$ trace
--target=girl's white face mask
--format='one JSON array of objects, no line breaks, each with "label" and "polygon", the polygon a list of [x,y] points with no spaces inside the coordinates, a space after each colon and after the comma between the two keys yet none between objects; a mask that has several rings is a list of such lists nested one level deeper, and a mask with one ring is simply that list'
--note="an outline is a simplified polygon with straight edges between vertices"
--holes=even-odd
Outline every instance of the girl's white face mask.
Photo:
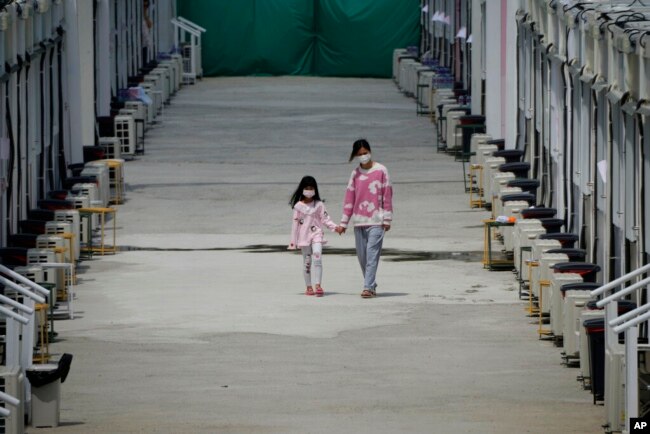
[{"label": "girl's white face mask", "polygon": [[312,198],[315,194],[315,190],[306,190],[306,189],[302,191],[304,197],[308,198]]},{"label": "girl's white face mask", "polygon": [[368,163],[371,159],[371,154],[369,153],[367,154],[361,155],[357,157],[359,161],[361,164],[365,164]]}]

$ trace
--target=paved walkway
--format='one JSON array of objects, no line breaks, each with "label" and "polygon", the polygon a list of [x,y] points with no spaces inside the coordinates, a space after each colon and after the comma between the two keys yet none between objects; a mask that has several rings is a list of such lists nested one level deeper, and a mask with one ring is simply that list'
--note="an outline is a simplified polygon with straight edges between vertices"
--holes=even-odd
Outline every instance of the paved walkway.
[{"label": "paved walkway", "polygon": [[[125,164],[129,199],[118,211],[118,242],[122,251],[114,256],[98,257],[82,264],[76,307],[80,318],[55,324],[62,339],[52,349],[75,354],[70,375],[62,387],[61,428],[37,430],[41,433],[447,433],[600,433],[603,412],[575,380],[578,371],[560,366],[560,350],[536,338],[535,327],[525,315],[511,272],[485,272],[480,263],[483,210],[469,210],[459,162],[435,151],[432,126],[426,118],[416,116],[414,102],[401,95],[390,80],[333,79],[286,77],[206,79],[181,91],[165,111],[162,122],[148,133],[145,155]],[[395,222],[385,241],[386,253],[379,268],[380,298],[361,300],[362,279],[353,251],[353,235],[331,235],[324,256],[324,298],[302,296],[301,257],[285,250],[290,226],[289,197],[303,174],[315,175],[330,213],[338,219],[344,190],[352,165],[347,162],[352,142],[361,136],[371,141],[373,158],[388,166],[395,188]]]}]

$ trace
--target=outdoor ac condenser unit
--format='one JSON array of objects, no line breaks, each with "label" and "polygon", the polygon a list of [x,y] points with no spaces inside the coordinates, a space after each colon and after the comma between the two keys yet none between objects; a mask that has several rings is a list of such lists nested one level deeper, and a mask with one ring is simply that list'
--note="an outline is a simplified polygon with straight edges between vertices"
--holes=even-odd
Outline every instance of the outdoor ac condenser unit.
[{"label": "outdoor ac condenser unit", "polygon": [[144,122],[138,121],[138,110],[124,108],[119,110],[119,114],[125,116],[130,116],[133,118],[135,126],[136,142],[136,152],[142,149],[142,145],[144,142],[144,138],[145,126]]},{"label": "outdoor ac condenser unit", "polygon": [[569,258],[566,254],[548,253],[543,253],[539,262],[539,281],[533,282],[537,291],[536,295],[541,301],[539,304],[540,311],[544,313],[550,313],[550,290],[551,276],[552,272],[550,268],[557,263],[568,262]]},{"label": "outdoor ac condenser unit", "polygon": [[114,119],[114,126],[115,136],[120,142],[121,147],[119,152],[123,156],[128,156],[133,157],[136,152],[137,140],[134,120],[132,116],[124,115],[117,115]]},{"label": "outdoor ac condenser unit", "polygon": [[[530,260],[535,265],[529,267],[526,262],[522,262],[522,269],[518,270],[521,279],[528,280],[530,284],[533,280],[537,282],[539,281],[539,263],[541,256],[549,250],[559,248],[561,248],[561,243],[557,240],[549,240],[537,238],[532,241]],[[533,293],[531,284],[531,294]]]},{"label": "outdoor ac condenser unit", "polygon": [[[66,196],[66,200],[73,202],[75,209],[90,208],[90,200],[88,196],[80,194],[78,195],[69,194]],[[85,246],[89,241],[88,237],[89,235],[89,223],[86,218],[82,219],[79,215],[79,240],[80,244]],[[74,185],[80,185],[79,183]]]},{"label": "outdoor ac condenser unit", "polygon": [[99,201],[101,202],[101,206],[107,206],[110,201],[110,177],[109,168],[105,160],[98,160],[100,161],[90,162],[85,164],[84,168],[81,172],[81,176],[95,176],[99,183],[98,182]]},{"label": "outdoor ac condenser unit", "polygon": [[546,233],[545,228],[539,226],[523,227],[519,229],[518,237],[513,248],[513,259],[517,266],[516,270],[519,271],[528,260],[530,260],[531,254],[532,244],[539,235]]},{"label": "outdoor ac condenser unit", "polygon": [[80,216],[78,210],[56,210],[55,213],[55,221],[60,222],[66,222],[70,224],[72,232],[74,236],[74,246],[75,260],[79,259],[80,242],[81,231]]},{"label": "outdoor ac condenser unit", "polygon": [[[56,253],[50,249],[37,248],[33,249],[28,249],[27,254],[27,261],[29,265],[38,265],[40,264],[57,262]],[[48,283],[56,285],[57,283],[57,270],[48,268],[42,268],[42,282]]]},{"label": "outdoor ac condenser unit", "polygon": [[576,273],[552,273],[550,290],[551,294],[550,317],[551,330],[554,336],[558,337],[563,336],[564,328],[564,302],[562,298],[561,288],[564,284],[584,282],[582,276]]},{"label": "outdoor ac condenser unit", "polygon": [[399,74],[400,57],[408,55],[408,50],[404,48],[398,48],[393,50],[392,67],[392,77],[396,82]]},{"label": "outdoor ac condenser unit", "polygon": [[8,409],[11,413],[7,418],[0,418],[0,432],[8,434],[25,434],[25,428],[24,424],[25,414],[25,407],[24,403],[25,399],[25,381],[23,371],[18,367],[10,367],[2,366],[0,369],[0,390],[18,399],[20,402],[18,406],[13,406],[6,403],[0,403],[0,405]]},{"label": "outdoor ac condenser unit", "polygon": [[564,299],[564,316],[563,320],[564,328],[562,335],[564,352],[567,359],[576,359],[579,355],[580,348],[579,343],[580,329],[582,325],[580,321],[580,316],[583,311],[586,304],[591,298],[585,291],[566,291]]},{"label": "outdoor ac condenser unit", "polygon": [[105,152],[106,158],[111,159],[117,159],[121,158],[121,141],[116,137],[99,137],[99,145]]},{"label": "outdoor ac condenser unit", "polygon": [[60,221],[48,221],[45,226],[45,234],[52,235],[56,235],[65,238],[64,234],[71,234],[72,236],[71,240],[66,239],[64,257],[65,262],[72,263],[76,260],[77,250],[78,246],[76,245],[75,238],[77,237],[71,223]]},{"label": "outdoor ac condenser unit", "polygon": [[462,132],[455,127],[460,124],[460,118],[467,114],[463,111],[451,110],[447,112],[446,120],[446,146],[448,150],[455,150],[462,149]]},{"label": "outdoor ac condenser unit", "polygon": [[479,164],[478,158],[479,146],[485,146],[487,141],[492,139],[492,135],[481,133],[476,133],[471,136],[470,143],[470,164]]},{"label": "outdoor ac condenser unit", "polygon": [[408,79],[408,65],[416,62],[416,60],[408,58],[400,61],[399,73],[398,78],[398,87],[402,92],[406,92],[407,83]]},{"label": "outdoor ac condenser unit", "polygon": [[494,200],[494,195],[499,193],[497,192],[493,192],[491,188],[492,180],[494,173],[498,173],[498,167],[505,163],[505,158],[501,157],[492,157],[494,156],[486,158],[483,170],[484,184],[485,189],[484,196],[486,201],[491,207]]}]

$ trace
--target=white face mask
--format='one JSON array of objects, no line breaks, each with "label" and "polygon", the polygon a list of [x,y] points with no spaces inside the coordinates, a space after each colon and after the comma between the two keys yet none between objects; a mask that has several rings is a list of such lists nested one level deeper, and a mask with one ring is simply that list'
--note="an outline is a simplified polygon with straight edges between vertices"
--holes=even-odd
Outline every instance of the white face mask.
[{"label": "white face mask", "polygon": [[303,196],[307,198],[312,198],[315,194],[315,190],[303,190]]},{"label": "white face mask", "polygon": [[371,159],[371,154],[369,153],[359,156],[358,155],[358,159],[361,164],[365,164],[369,162]]}]

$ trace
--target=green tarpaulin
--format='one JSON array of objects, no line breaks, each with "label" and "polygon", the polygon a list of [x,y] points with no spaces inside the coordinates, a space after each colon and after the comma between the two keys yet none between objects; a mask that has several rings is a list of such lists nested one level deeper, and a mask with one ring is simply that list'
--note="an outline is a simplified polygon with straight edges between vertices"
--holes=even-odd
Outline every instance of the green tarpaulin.
[{"label": "green tarpaulin", "polygon": [[392,49],[418,44],[420,16],[420,0],[178,0],[178,14],[208,30],[202,36],[202,62],[204,75],[249,75],[253,74],[391,77]]}]

